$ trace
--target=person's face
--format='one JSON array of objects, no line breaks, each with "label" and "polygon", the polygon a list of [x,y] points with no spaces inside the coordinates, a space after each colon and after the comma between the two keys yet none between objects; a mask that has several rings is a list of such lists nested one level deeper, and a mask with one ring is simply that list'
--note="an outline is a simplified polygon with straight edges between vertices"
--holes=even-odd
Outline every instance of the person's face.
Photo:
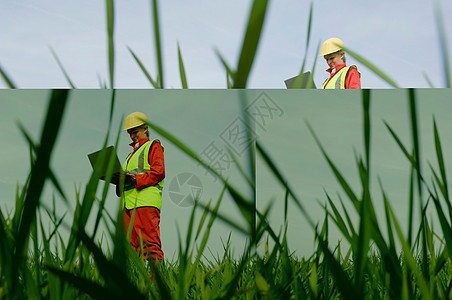
[{"label": "person's face", "polygon": [[127,131],[130,136],[131,140],[135,143],[137,143],[139,139],[142,139],[147,138],[146,131],[147,133],[148,129],[149,128],[137,127],[127,130]]},{"label": "person's face", "polygon": [[343,64],[344,53],[334,53],[326,55],[324,57],[328,66],[333,69],[337,65]]}]

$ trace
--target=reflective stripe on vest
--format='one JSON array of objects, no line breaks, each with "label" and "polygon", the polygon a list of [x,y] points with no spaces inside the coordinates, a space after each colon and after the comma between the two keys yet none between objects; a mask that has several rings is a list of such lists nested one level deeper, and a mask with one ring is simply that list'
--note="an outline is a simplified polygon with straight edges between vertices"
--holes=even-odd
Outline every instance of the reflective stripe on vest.
[{"label": "reflective stripe on vest", "polygon": [[[124,207],[127,209],[132,209],[136,207],[150,206],[158,208],[160,211],[162,203],[162,193],[164,182],[163,180],[153,186],[151,186],[138,191],[136,188],[124,191],[123,194]],[[144,174],[145,172],[150,170],[150,165],[148,159],[151,146],[154,141],[148,141],[141,145],[139,149],[138,148],[134,154],[129,154],[122,168],[127,172],[135,174]]]},{"label": "reflective stripe on vest", "polygon": [[357,70],[356,66],[347,66],[349,67],[345,67],[341,68],[337,73],[335,73],[328,83],[328,79],[323,83],[322,89],[345,89],[345,83],[346,75],[348,72],[350,68],[354,68]]}]

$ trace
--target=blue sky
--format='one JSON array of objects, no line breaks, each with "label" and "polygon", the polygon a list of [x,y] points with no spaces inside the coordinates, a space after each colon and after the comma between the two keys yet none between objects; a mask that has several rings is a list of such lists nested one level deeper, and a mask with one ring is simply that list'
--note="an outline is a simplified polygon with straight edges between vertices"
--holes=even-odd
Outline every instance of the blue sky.
[{"label": "blue sky", "polygon": [[[249,82],[248,88],[285,88],[283,81],[299,73],[303,57],[307,54],[307,69],[311,69],[316,60],[315,81],[319,87],[325,78],[326,63],[315,52],[318,44],[330,37],[340,37],[346,46],[368,59],[384,71],[402,87],[428,87],[423,71],[429,76],[435,87],[445,87],[438,32],[433,4],[438,3],[444,20],[448,42],[448,50],[452,49],[452,21],[447,17],[452,11],[452,2],[437,0],[365,1],[349,0],[339,3],[332,1],[314,1],[312,30],[309,48],[305,54],[309,6],[309,1],[270,1],[260,44]],[[99,76],[104,82],[108,77],[106,38],[105,3],[101,1],[58,2],[49,0],[39,1],[25,0],[17,1],[7,0],[0,3],[0,21],[2,46],[0,50],[0,64],[20,88],[69,87],[48,47],[55,50],[74,83],[79,88],[99,88]],[[245,29],[251,1],[160,1],[159,5],[166,88],[181,88],[177,57],[177,42],[180,46],[186,69],[189,88],[226,88],[225,72],[213,49],[218,49],[232,67],[236,65]],[[115,1],[116,88],[148,88],[150,85],[128,51],[129,46],[141,59],[155,78],[156,67],[150,3],[145,2],[134,3]],[[348,57],[348,64],[357,64],[362,74],[362,86],[369,88],[389,88],[387,84],[352,58]]]}]

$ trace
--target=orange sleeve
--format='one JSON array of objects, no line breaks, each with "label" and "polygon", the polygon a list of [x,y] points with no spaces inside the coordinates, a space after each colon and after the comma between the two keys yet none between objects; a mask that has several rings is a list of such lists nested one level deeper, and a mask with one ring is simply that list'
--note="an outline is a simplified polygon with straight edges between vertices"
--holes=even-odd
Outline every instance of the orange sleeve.
[{"label": "orange sleeve", "polygon": [[357,67],[351,67],[347,73],[345,84],[346,89],[361,89],[361,82],[360,75],[356,68]]}]

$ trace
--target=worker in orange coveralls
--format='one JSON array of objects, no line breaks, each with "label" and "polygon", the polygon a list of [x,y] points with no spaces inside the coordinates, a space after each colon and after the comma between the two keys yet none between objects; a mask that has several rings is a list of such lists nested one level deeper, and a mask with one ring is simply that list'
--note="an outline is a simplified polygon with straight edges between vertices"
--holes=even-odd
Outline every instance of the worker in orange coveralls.
[{"label": "worker in orange coveralls", "polygon": [[132,141],[130,146],[134,149],[127,157],[123,165],[126,175],[126,183],[122,189],[117,185],[116,192],[121,198],[124,208],[123,212],[126,229],[127,231],[135,208],[135,215],[132,227],[131,238],[131,244],[136,251],[141,254],[147,259],[152,258],[158,260],[163,260],[164,256],[161,246],[160,233],[160,212],[162,204],[162,193],[165,175],[164,156],[164,149],[159,140],[149,140],[149,130],[146,124],[148,121],[146,115],[140,112],[134,112],[126,117],[123,131],[127,131]]},{"label": "worker in orange coveralls", "polygon": [[323,56],[329,67],[326,71],[331,75],[326,79],[322,86],[322,89],[361,89],[361,75],[356,66],[351,66],[347,67],[345,61],[345,54],[343,50],[344,46],[343,42],[337,38],[330,38],[322,44],[320,56]]}]

